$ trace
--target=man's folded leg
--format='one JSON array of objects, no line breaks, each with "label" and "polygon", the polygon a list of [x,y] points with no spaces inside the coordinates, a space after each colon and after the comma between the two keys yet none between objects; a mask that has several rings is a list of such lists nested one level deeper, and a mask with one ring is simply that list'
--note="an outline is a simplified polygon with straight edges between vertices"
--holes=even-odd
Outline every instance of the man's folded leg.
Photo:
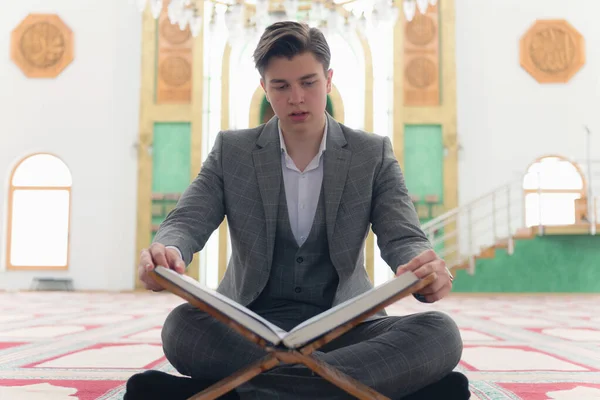
[{"label": "man's folded leg", "polygon": [[[184,303],[171,311],[163,326],[162,335],[163,350],[167,359],[183,377],[178,377],[155,371],[150,371],[132,376],[127,383],[126,400],[147,400],[165,398],[171,400],[185,399],[265,356],[266,352],[261,348],[211,316],[188,303]],[[236,392],[230,392],[227,396],[223,396],[222,399],[238,399]],[[168,393],[168,397],[160,397],[163,392]]]},{"label": "man's folded leg", "polygon": [[187,303],[184,303],[173,310],[167,318],[163,326],[162,335],[163,350],[168,361],[183,375],[202,380],[217,381],[229,376],[244,367],[264,357],[268,353],[259,346],[251,342],[231,328],[206,313]]},{"label": "man's folded leg", "polygon": [[[462,343],[456,324],[445,314],[433,312],[400,317],[389,317],[364,323],[322,348],[313,356],[395,400],[411,395],[418,396],[420,390],[437,385],[446,389],[452,389],[451,381],[444,379],[458,363],[462,352]],[[162,336],[164,352],[170,363],[182,374],[193,379],[164,376],[133,376],[128,384],[128,395],[132,385],[141,388],[173,387],[168,398],[173,400],[189,398],[187,392],[176,397],[177,387],[199,392],[212,383],[219,381],[265,356],[266,352],[211,316],[188,304],[183,304],[172,311],[164,324]],[[256,377],[236,390],[242,399],[286,399],[312,399],[344,400],[354,398],[301,365],[277,367]],[[453,397],[457,400],[468,399],[468,397]],[[136,400],[130,396],[127,400]],[[409,397],[416,400],[420,397]]]},{"label": "man's folded leg", "polygon": [[[462,354],[462,342],[458,328],[452,319],[444,313],[428,312],[400,317],[388,317],[364,323],[317,351],[315,357],[394,400],[430,400],[443,399],[464,400],[469,399],[468,382],[464,375],[451,371],[457,366]],[[353,397],[301,366],[275,368],[258,376],[238,390],[241,399],[312,399],[352,399]]]},{"label": "man's folded leg", "polygon": [[446,314],[434,311],[402,316],[392,316],[364,323],[321,349],[326,353],[322,360],[392,399],[401,399],[430,385],[438,383],[451,373],[458,364],[462,355],[463,345],[459,330],[455,322]]}]

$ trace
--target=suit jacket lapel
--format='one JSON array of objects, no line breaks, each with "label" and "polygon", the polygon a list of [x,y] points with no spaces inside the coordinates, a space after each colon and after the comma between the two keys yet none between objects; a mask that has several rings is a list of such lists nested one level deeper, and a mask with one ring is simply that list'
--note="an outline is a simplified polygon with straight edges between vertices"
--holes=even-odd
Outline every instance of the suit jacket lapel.
[{"label": "suit jacket lapel", "polygon": [[328,122],[328,131],[326,143],[326,150],[324,154],[324,175],[323,180],[325,200],[325,210],[328,241],[331,244],[340,201],[345,185],[351,159],[351,151],[344,148],[347,144],[345,137],[339,124],[327,114]]},{"label": "suit jacket lapel", "polygon": [[277,218],[281,183],[282,178],[281,163],[281,151],[279,139],[277,118],[272,118],[265,126],[256,143],[258,148],[253,151],[253,159],[256,176],[262,200],[266,222],[267,248],[267,266],[270,267],[272,261],[275,239]]}]

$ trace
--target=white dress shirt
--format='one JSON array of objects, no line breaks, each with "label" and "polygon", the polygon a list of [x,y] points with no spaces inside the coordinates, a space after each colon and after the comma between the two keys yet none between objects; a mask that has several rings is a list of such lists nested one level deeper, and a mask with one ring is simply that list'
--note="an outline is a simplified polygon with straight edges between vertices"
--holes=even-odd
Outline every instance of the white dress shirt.
[{"label": "white dress shirt", "polygon": [[298,246],[302,246],[310,232],[318,203],[322,185],[324,167],[323,167],[322,156],[326,148],[327,126],[327,118],[326,121],[323,136],[318,153],[307,166],[303,172],[298,169],[292,159],[288,154],[287,150],[280,126],[278,125],[282,157],[282,170],[290,223],[292,231]]}]

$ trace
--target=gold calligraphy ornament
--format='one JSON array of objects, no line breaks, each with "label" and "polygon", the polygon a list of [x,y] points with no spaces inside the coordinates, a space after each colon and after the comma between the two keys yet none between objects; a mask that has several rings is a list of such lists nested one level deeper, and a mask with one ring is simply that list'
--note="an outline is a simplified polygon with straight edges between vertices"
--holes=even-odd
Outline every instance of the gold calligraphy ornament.
[{"label": "gold calligraphy ornament", "polygon": [[13,30],[11,38],[11,59],[18,65],[25,75],[31,78],[53,78],[59,75],[73,60],[73,33],[56,14],[30,14]]},{"label": "gold calligraphy ornament", "polygon": [[520,46],[520,56],[521,66],[540,83],[567,83],[585,63],[585,42],[581,34],[565,20],[538,20],[525,34],[521,39]]}]

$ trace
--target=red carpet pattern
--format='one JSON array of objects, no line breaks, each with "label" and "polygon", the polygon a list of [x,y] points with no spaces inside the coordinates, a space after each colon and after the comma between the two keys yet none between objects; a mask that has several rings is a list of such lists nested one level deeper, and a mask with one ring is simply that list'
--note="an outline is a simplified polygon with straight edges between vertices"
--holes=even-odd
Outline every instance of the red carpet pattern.
[{"label": "red carpet pattern", "polygon": [[[61,400],[122,399],[127,378],[137,372],[152,369],[175,372],[164,357],[160,342],[160,328],[170,309],[183,301],[169,293],[116,293],[25,292],[21,293],[0,293],[0,400]],[[524,399],[537,400],[600,400],[600,296],[511,296],[455,295],[437,304],[423,305],[409,298],[389,308],[389,314],[402,314],[430,310],[439,310],[452,315],[460,326],[465,346],[462,361],[457,368],[469,377],[474,400]]]},{"label": "red carpet pattern", "polygon": [[600,296],[582,296],[566,295],[544,296],[508,295],[501,296],[455,295],[448,299],[432,306],[416,305],[411,302],[402,302],[389,309],[390,313],[408,313],[433,308],[446,312],[456,320],[460,328],[464,343],[463,358],[457,369],[469,377],[473,399],[488,400],[520,399],[535,400],[600,400],[600,315],[598,311]]}]

